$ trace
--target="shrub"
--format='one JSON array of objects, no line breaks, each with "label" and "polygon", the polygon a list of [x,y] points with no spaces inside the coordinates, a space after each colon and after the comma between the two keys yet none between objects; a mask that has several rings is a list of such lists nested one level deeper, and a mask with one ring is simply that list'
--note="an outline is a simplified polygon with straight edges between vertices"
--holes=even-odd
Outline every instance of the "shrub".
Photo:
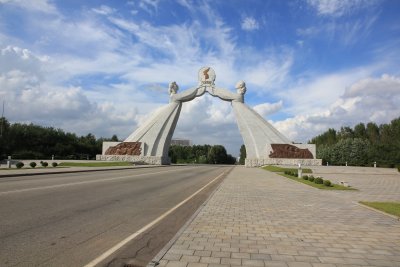
[{"label": "shrub", "polygon": [[25,164],[21,162],[17,162],[16,165],[17,168],[19,169],[23,167],[24,165]]},{"label": "shrub", "polygon": [[398,165],[397,168],[400,173],[400,165]]},{"label": "shrub", "polygon": [[323,183],[324,185],[330,187],[331,185],[331,181],[329,180],[324,180]]},{"label": "shrub", "polygon": [[319,184],[323,184],[324,180],[322,178],[318,177],[316,179],[315,177],[314,183]]},{"label": "shrub", "polygon": [[286,175],[290,175],[290,172],[287,170],[285,170],[284,173]]},{"label": "shrub", "polygon": [[312,175],[308,177],[308,180],[311,182],[313,182],[315,179]]},{"label": "shrub", "polygon": [[31,168],[35,168],[37,164],[35,163],[37,162],[30,162],[30,164],[29,164]]},{"label": "shrub", "polygon": [[48,163],[46,162],[41,161],[41,165],[44,167],[47,167],[48,165]]},{"label": "shrub", "polygon": [[303,175],[303,177],[301,177],[305,180],[308,180],[309,176],[308,178],[308,175]]},{"label": "shrub", "polygon": [[55,167],[59,166],[58,165],[58,163],[56,162],[52,162],[52,166]]}]

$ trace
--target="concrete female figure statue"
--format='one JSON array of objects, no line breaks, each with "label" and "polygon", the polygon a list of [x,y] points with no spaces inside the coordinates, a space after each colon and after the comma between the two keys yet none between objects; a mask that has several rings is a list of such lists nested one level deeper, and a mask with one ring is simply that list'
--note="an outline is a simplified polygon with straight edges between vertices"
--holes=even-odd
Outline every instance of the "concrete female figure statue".
[{"label": "concrete female figure statue", "polygon": [[197,87],[186,90],[182,93],[178,93],[179,87],[174,81],[169,84],[170,103],[160,108],[152,114],[151,118],[149,119],[129,136],[124,142],[142,142],[142,156],[149,157],[154,157],[154,161],[158,164],[169,164],[168,150],[171,142],[172,136],[178,120],[183,102],[191,101],[195,98],[204,94],[205,88],[201,85]]},{"label": "concrete female figure statue", "polygon": [[[291,143],[291,142],[255,111],[244,103],[244,95],[247,91],[245,81],[240,81],[236,83],[236,93],[231,92],[231,91],[213,86],[207,87],[207,92],[225,101],[230,101],[233,108],[239,129],[246,147],[246,160],[250,160],[248,164],[252,165],[251,161],[267,158],[272,149],[271,144],[282,144]],[[258,165],[258,162],[254,163]]]}]

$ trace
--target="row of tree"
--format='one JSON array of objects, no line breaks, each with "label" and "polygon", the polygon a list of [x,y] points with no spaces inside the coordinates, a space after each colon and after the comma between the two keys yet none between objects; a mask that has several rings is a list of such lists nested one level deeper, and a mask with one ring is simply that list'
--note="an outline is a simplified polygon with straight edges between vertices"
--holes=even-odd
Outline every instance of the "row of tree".
[{"label": "row of tree", "polygon": [[[95,159],[96,154],[101,154],[102,146],[103,141],[118,141],[118,137],[114,135],[110,138],[96,138],[92,133],[85,136],[77,136],[76,134],[65,132],[61,129],[56,129],[52,127],[44,127],[32,124],[24,124],[18,123],[10,124],[8,120],[4,118],[0,118],[0,160],[4,159],[11,155],[13,159],[49,159],[53,157],[56,159]],[[220,145],[216,145],[212,146],[208,145],[195,145],[186,147],[178,146],[171,146],[169,154],[173,163],[193,163],[216,164],[235,164],[236,159],[227,153],[225,148]]]},{"label": "row of tree", "polygon": [[371,122],[367,124],[361,123],[357,124],[354,128],[348,127],[342,127],[338,132],[334,129],[330,129],[322,134],[315,137],[308,142],[316,144],[317,152],[317,158],[322,158],[325,164],[327,162],[332,165],[345,165],[345,164],[357,166],[372,166],[376,161],[378,166],[393,167],[400,164],[400,118],[392,120],[389,124],[384,124],[378,125]]},{"label": "row of tree", "polygon": [[186,146],[172,145],[169,150],[169,154],[172,163],[187,163],[210,164],[236,164],[236,158],[228,154],[224,146],[220,145],[200,145]]},{"label": "row of tree", "polygon": [[64,132],[63,130],[50,127],[44,127],[32,124],[22,124],[18,123],[10,124],[6,118],[0,118],[0,160],[11,156],[16,159],[48,159],[53,156],[57,159],[94,159],[97,154],[101,154],[102,144],[103,141],[118,141],[118,138],[115,134],[111,139],[99,138],[97,139],[92,133],[85,136],[78,136],[73,133]]},{"label": "row of tree", "polygon": [[[392,167],[400,164],[400,117],[387,124],[378,125],[371,122],[367,124],[359,123],[354,128],[348,127],[343,127],[338,131],[334,129],[329,129],[325,132],[313,138],[309,142],[317,145],[317,158],[322,158],[325,165],[326,161],[331,165],[344,165],[365,166],[371,165],[375,162],[380,166]],[[94,159],[101,151],[103,141],[118,141],[116,134],[111,138],[97,138],[92,134],[81,136],[58,129],[30,124],[15,123],[11,124],[4,118],[0,118],[0,160],[10,156],[17,159],[41,159],[50,158],[54,155],[56,159]],[[196,145],[192,146],[171,146],[169,152],[172,163],[233,164],[237,162],[235,158],[227,153],[225,148],[220,145]],[[246,156],[246,150],[243,144],[240,149],[240,164],[244,164],[244,160]]]}]

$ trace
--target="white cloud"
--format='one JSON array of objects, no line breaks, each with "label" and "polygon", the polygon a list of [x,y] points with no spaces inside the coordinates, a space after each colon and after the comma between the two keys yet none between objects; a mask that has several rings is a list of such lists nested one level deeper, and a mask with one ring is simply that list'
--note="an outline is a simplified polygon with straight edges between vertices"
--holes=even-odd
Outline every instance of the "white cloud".
[{"label": "white cloud", "polygon": [[353,45],[357,43],[362,42],[368,37],[375,22],[377,21],[378,17],[377,15],[372,15],[364,18],[358,17],[350,21],[342,21],[338,22],[336,21],[322,22],[317,26],[313,26],[305,28],[300,28],[296,30],[296,34],[301,37],[316,38],[327,40],[345,45]]},{"label": "white cloud", "polygon": [[274,113],[282,109],[283,105],[283,101],[281,99],[280,101],[273,103],[265,103],[254,106],[253,109],[263,117],[265,118],[266,117],[269,115]]},{"label": "white cloud", "polygon": [[141,8],[150,14],[157,13],[158,9],[159,0],[140,0],[139,3],[139,7]]},{"label": "white cloud", "polygon": [[137,115],[135,108],[126,108],[122,111],[114,107],[116,103],[110,104],[106,102],[99,104],[88,98],[85,92],[82,88],[74,86],[62,86],[53,83],[47,79],[49,70],[52,69],[51,64],[46,58],[37,56],[27,49],[23,49],[16,47],[9,47],[1,49],[0,60],[0,99],[6,103],[5,116],[11,121],[26,122],[30,122],[57,127],[80,134],[86,134],[90,132],[105,136],[110,136],[114,133],[128,134],[127,129],[136,125]]},{"label": "white cloud", "polygon": [[346,88],[357,81],[371,74],[375,70],[376,66],[366,66],[368,67],[351,69],[336,73],[321,75],[314,73],[310,74],[309,77],[302,77],[296,81],[296,83],[289,86],[283,90],[277,90],[276,95],[284,101],[287,107],[285,110],[286,112],[294,115],[301,114],[308,114],[317,113],[326,110],[326,107],[331,105],[333,101],[340,98]]},{"label": "white cloud", "polygon": [[[293,140],[306,140],[334,125],[342,126],[345,118],[361,119],[366,106],[373,111],[373,103],[387,104],[386,97],[378,103],[378,98],[371,93],[365,96],[354,88],[370,88],[362,84],[355,86],[359,80],[370,75],[374,70],[364,68],[348,70],[342,73],[325,75],[311,74],[316,78],[302,77],[294,84],[290,77],[295,56],[290,48],[274,48],[265,47],[262,51],[242,46],[234,30],[223,22],[215,10],[205,2],[195,6],[188,0],[180,0],[179,4],[187,7],[195,18],[184,23],[160,26],[151,21],[140,20],[136,17],[126,18],[116,10],[104,5],[94,9],[83,11],[82,15],[74,18],[59,16],[27,16],[32,36],[36,36],[35,31],[48,38],[45,45],[41,43],[19,45],[49,56],[42,56],[29,50],[16,47],[5,47],[0,58],[0,98],[6,98],[7,110],[14,121],[26,121],[39,122],[84,134],[91,132],[97,135],[110,136],[115,133],[121,138],[127,137],[147,114],[168,102],[167,87],[169,81],[177,80],[183,91],[197,84],[197,72],[201,66],[208,65],[213,67],[217,74],[216,85],[232,89],[237,80],[245,80],[251,93],[259,98],[268,94],[275,94],[281,101],[269,104],[265,103],[254,107],[263,117],[281,110],[288,114],[293,114],[293,118],[274,124]],[[211,97],[204,96],[184,105],[175,136],[191,139],[198,144],[214,142],[225,145],[230,153],[237,154],[242,142],[230,104]],[[342,24],[341,29],[352,34],[343,38],[351,43],[365,23],[361,22],[350,25]],[[159,7],[159,1],[141,1],[132,3],[136,10],[144,9],[153,14]],[[386,116],[391,117],[387,110],[377,108],[375,113],[367,112],[368,118],[380,120]],[[319,27],[298,30],[299,35],[307,37],[324,32]],[[258,22],[251,16],[244,26],[248,31],[260,28]],[[374,83],[383,84],[383,78],[363,82],[369,85]],[[325,34],[333,32],[339,26],[333,22]],[[396,83],[387,78],[386,82],[393,85],[396,92]],[[1,37],[2,42],[9,39]],[[341,100],[332,104],[336,98]]]},{"label": "white cloud", "polygon": [[177,0],[177,3],[186,8],[190,11],[194,11],[195,7],[195,4],[189,0]]},{"label": "white cloud", "polygon": [[[204,27],[196,21],[190,24],[157,27],[149,22],[138,22],[118,17],[104,6],[90,12],[89,17],[76,21],[66,21],[61,17],[55,20],[44,19],[32,22],[36,29],[51,37],[49,45],[68,44],[68,49],[60,46],[60,50],[65,52],[45,57],[34,55],[28,50],[15,48],[7,50],[18,50],[18,56],[6,59],[4,54],[5,65],[14,66],[20,73],[10,74],[8,69],[0,72],[6,83],[17,81],[19,86],[8,86],[8,90],[1,91],[1,97],[5,96],[7,104],[17,107],[25,104],[25,109],[12,111],[11,121],[26,121],[58,127],[81,134],[94,133],[98,136],[110,136],[115,133],[121,138],[128,136],[146,115],[161,105],[168,103],[168,95],[158,90],[165,85],[165,93],[169,81],[176,80],[184,90],[197,84],[197,73],[200,66],[209,65],[217,71],[217,86],[233,88],[238,79],[245,79],[253,91],[261,94],[275,83],[282,82],[291,66],[292,56],[286,52],[278,57],[267,51],[260,59],[258,51],[237,49],[236,41],[231,29],[218,19],[210,19],[214,24]],[[194,142],[200,144],[205,143],[224,144],[230,153],[237,154],[242,141],[229,103],[204,97],[197,105],[195,101],[185,104],[177,129],[176,136],[192,138]],[[119,80],[103,85],[86,83],[80,86],[80,80],[95,75]],[[206,39],[210,48],[204,51],[198,44]],[[108,26],[103,19],[107,19],[114,25]],[[23,61],[23,57],[29,57],[30,61]],[[18,98],[23,94],[25,102]],[[164,55],[162,60],[159,59],[160,53]],[[137,39],[132,43],[132,35]],[[47,101],[54,103],[46,106]],[[47,107],[39,110],[39,106]],[[40,101],[34,102],[40,96]]]},{"label": "white cloud", "polygon": [[39,71],[45,64],[50,58],[44,56],[40,57],[34,55],[27,49],[22,49],[18,47],[12,46],[8,46],[5,48],[1,49],[0,58],[0,73],[17,70],[22,72],[35,73],[39,78],[43,78]]},{"label": "white cloud", "polygon": [[368,7],[375,5],[376,1],[372,0],[307,0],[307,3],[317,11],[319,15],[325,16],[329,16],[338,17],[348,14],[350,14],[360,9]]},{"label": "white cloud", "polygon": [[334,128],[338,129],[342,126],[353,126],[359,122],[363,122],[367,123],[371,121],[378,123],[387,123],[400,115],[400,105],[398,105],[400,98],[400,77],[390,76],[385,74],[378,78],[365,78],[358,81],[349,86],[338,100],[331,104],[329,108],[318,112],[302,113],[307,115],[297,115],[286,120],[274,123],[276,127],[291,139],[304,142],[321,133],[329,128]]},{"label": "white cloud", "polygon": [[297,35],[304,37],[307,36],[313,36],[318,35],[321,31],[325,30],[325,27],[321,27],[311,26],[312,27],[304,28],[300,28],[296,30]]},{"label": "white cloud", "polygon": [[259,23],[252,17],[246,17],[242,20],[241,27],[242,29],[246,31],[253,31],[259,29]]},{"label": "white cloud", "polygon": [[115,12],[115,9],[105,5],[102,5],[98,8],[93,8],[92,10],[96,13],[102,15],[109,15]]},{"label": "white cloud", "polygon": [[276,89],[276,87],[284,83],[292,66],[293,62],[293,57],[291,52],[281,51],[280,56],[270,56],[269,54],[267,58],[258,57],[257,62],[246,64],[238,77],[242,77],[241,79],[245,80],[247,84],[251,85],[255,85],[260,88],[256,93],[260,95],[271,90],[272,88]]},{"label": "white cloud", "polygon": [[16,6],[20,8],[23,8],[32,11],[47,13],[51,14],[55,14],[57,13],[57,9],[56,8],[50,1],[46,0],[32,0],[28,1],[20,0],[0,0],[0,4],[6,4]]}]

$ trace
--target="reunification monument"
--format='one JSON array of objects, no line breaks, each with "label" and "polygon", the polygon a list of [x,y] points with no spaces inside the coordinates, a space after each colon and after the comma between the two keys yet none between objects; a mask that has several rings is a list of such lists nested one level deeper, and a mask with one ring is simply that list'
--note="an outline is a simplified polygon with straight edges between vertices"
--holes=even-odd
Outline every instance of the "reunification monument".
[{"label": "reunification monument", "polygon": [[170,164],[168,152],[172,137],[177,124],[183,103],[190,101],[207,93],[222,100],[231,102],[236,118],[238,126],[246,148],[246,155],[245,166],[254,167],[269,164],[312,165],[321,165],[322,161],[316,158],[316,149],[314,144],[294,144],[251,108],[244,103],[244,96],[246,92],[246,86],[244,81],[237,82],[235,93],[222,88],[218,88],[215,84],[216,75],[212,67],[204,67],[199,70],[198,77],[198,86],[178,94],[179,87],[175,82],[171,82],[169,86],[170,99],[169,104],[159,109],[143,124],[122,142],[104,142],[102,155],[97,155],[96,160],[143,162],[149,164]]}]

